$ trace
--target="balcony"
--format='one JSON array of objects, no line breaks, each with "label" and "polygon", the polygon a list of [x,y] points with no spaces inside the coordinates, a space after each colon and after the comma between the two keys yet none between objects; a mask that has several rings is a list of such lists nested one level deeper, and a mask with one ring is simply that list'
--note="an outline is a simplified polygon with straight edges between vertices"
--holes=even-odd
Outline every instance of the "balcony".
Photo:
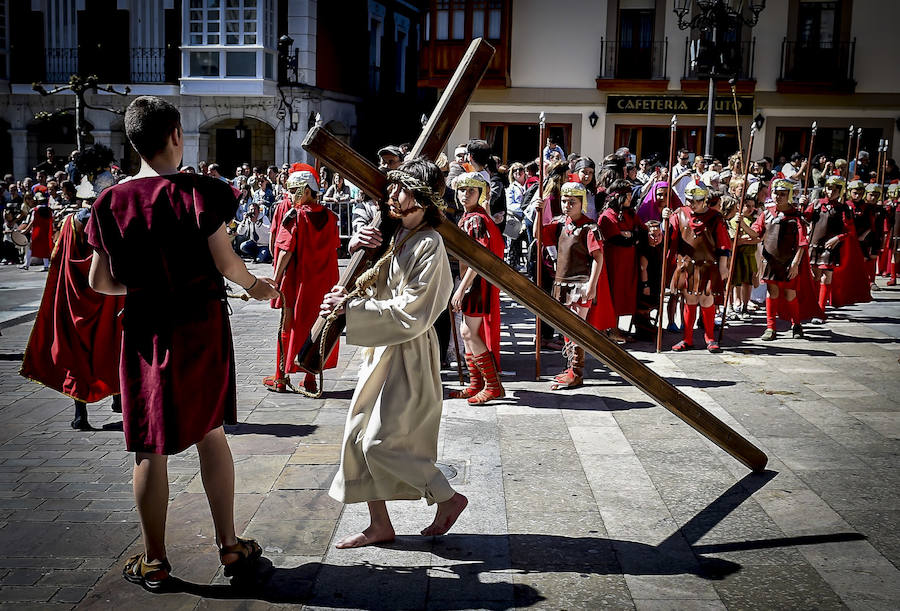
[{"label": "balcony", "polygon": [[666,73],[668,40],[654,41],[636,44],[632,41],[606,40],[601,39],[600,70],[596,83],[598,89],[608,91],[666,91],[668,84]]},{"label": "balcony", "polygon": [[[736,76],[735,91],[740,94],[752,94],[755,90],[756,83],[754,70],[756,38],[738,43],[733,48],[733,55],[727,63],[730,65],[732,74],[727,76]],[[685,43],[684,70],[681,85],[682,91],[693,93],[704,93],[708,91],[708,75],[699,73],[692,65],[690,48],[691,38],[686,36]],[[717,93],[730,93],[730,87],[727,82],[727,77],[717,81]]]},{"label": "balcony", "polygon": [[170,48],[133,48],[127,53],[100,54],[92,48],[88,51],[75,48],[50,48],[45,50],[46,56],[45,73],[32,75],[33,79],[51,83],[59,83],[68,82],[70,76],[77,73],[83,75],[96,74],[103,83],[140,84],[177,83],[180,75],[180,50],[176,47]]},{"label": "balcony", "polygon": [[786,39],[782,43],[781,58],[781,73],[776,85],[778,93],[808,93],[812,94],[851,93],[855,90],[856,82],[853,78],[856,40],[848,42],[814,41],[790,41]]}]

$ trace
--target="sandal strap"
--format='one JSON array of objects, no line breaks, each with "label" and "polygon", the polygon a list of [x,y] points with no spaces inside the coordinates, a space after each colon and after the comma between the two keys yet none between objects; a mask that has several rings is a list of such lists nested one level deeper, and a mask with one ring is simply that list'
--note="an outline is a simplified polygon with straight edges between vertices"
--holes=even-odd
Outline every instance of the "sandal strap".
[{"label": "sandal strap", "polygon": [[[166,578],[171,571],[171,566],[167,558],[152,562],[147,562],[145,553],[143,552],[128,558],[125,569],[130,575],[137,576],[147,580],[153,574],[161,571],[166,572]],[[152,578],[151,581],[156,581]]]},{"label": "sandal strap", "polygon": [[235,554],[239,555],[239,560],[249,558],[262,552],[261,548],[255,539],[245,539],[238,537],[237,543],[229,546],[224,546],[219,549],[220,560],[226,555],[231,554]]}]

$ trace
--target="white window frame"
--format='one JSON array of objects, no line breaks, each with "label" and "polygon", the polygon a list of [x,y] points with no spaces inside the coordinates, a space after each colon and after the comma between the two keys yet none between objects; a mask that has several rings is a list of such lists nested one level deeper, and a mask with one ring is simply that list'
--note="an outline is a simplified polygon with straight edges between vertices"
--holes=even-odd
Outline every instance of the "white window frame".
[{"label": "white window frame", "polygon": [[382,54],[382,44],[384,33],[384,23],[386,15],[386,10],[385,6],[373,0],[369,0],[368,5],[368,20],[370,36],[375,35],[374,46],[374,50],[370,48],[370,52],[374,51],[372,57],[370,57],[369,76],[369,83],[373,90],[377,92],[380,88],[381,78]]},{"label": "white window frame", "polygon": [[[185,79],[224,79],[245,80],[249,79],[274,81],[277,77],[277,54],[275,36],[276,28],[277,0],[255,0],[255,7],[244,6],[247,0],[183,0],[182,9],[184,28],[182,35],[183,66],[182,73]],[[249,52],[255,54],[254,75],[227,75],[228,52]],[[191,54],[199,52],[218,53],[218,75],[191,75]],[[255,10],[255,22],[253,29],[246,29],[250,22],[244,20],[247,10]],[[238,20],[227,20],[229,10],[238,10]],[[236,22],[239,31],[230,33],[226,31],[228,24]],[[238,44],[226,42],[226,36],[238,36]],[[191,32],[192,25],[202,23],[201,32]],[[267,77],[266,72],[267,61],[272,69]],[[196,19],[195,11],[201,11],[201,20]],[[254,37],[252,42],[244,44],[248,36]],[[237,2],[238,6],[229,6],[229,2]],[[218,19],[209,17],[218,13]],[[216,24],[218,31],[209,26]],[[209,42],[211,36],[216,37],[213,42]]]}]

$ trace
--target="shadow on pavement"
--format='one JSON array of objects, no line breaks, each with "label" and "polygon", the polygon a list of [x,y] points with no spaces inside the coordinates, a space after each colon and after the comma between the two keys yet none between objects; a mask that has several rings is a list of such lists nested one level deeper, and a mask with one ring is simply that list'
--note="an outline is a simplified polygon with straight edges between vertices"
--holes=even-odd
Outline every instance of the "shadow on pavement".
[{"label": "shadow on pavement", "polygon": [[[536,408],[560,409],[571,410],[615,411],[650,408],[656,405],[648,401],[628,401],[616,398],[606,397],[563,390],[542,392],[540,391],[516,390],[515,395],[518,399],[518,404]],[[549,395],[553,397],[552,401],[548,400]],[[564,397],[564,401],[558,400]]]},{"label": "shadow on pavement", "polygon": [[268,435],[278,437],[301,437],[313,434],[318,429],[317,425],[302,424],[298,425],[293,424],[273,423],[239,423],[236,425],[225,425],[225,429],[226,433],[236,435],[244,435],[251,434]]},{"label": "shadow on pavement", "polygon": [[[429,552],[438,559],[433,566],[380,565],[367,562],[351,565],[333,565],[314,562],[291,568],[275,568],[267,558],[261,559],[252,583],[239,587],[227,585],[201,585],[175,579],[168,591],[186,593],[209,599],[246,599],[310,605],[315,607],[380,609],[413,608],[427,604],[429,608],[453,610],[470,608],[476,599],[480,608],[501,609],[531,606],[546,600],[537,589],[510,576],[555,573],[654,575],[690,574],[716,581],[743,569],[740,563],[702,555],[866,539],[862,534],[850,532],[695,545],[701,538],[777,475],[774,471],[747,474],[658,545],[604,537],[576,537],[540,534],[452,534],[441,537],[400,536],[391,544],[377,546],[389,550]],[[453,596],[438,596],[434,574],[446,574]]]}]

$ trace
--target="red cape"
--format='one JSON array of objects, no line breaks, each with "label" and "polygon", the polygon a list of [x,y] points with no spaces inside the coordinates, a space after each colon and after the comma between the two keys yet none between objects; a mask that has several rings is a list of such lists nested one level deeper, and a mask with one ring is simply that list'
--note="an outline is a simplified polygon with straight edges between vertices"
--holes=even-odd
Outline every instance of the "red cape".
[{"label": "red cape", "polygon": [[42,300],[26,350],[20,374],[78,400],[92,403],[119,392],[119,360],[122,330],[118,314],[124,306],[124,298],[100,295],[88,286],[88,276],[93,252],[84,239],[79,241],[74,228],[74,214],[65,219],[52,259]]},{"label": "red cape", "polygon": [[[290,250],[292,255],[279,288],[284,296],[285,306],[293,309],[293,324],[283,330],[290,335],[285,347],[286,352],[285,373],[301,371],[295,359],[309,337],[312,327],[319,316],[319,309],[324,297],[339,280],[337,249],[341,246],[336,217],[332,212],[318,204],[299,207],[294,230],[280,225],[271,227],[277,234],[275,251]],[[323,369],[336,368],[339,351],[339,341],[323,363]],[[273,300],[273,307],[282,307],[281,298]]]},{"label": "red cape", "polygon": [[595,300],[593,304],[588,311],[586,322],[596,329],[601,331],[612,328],[617,326],[618,320],[613,306],[612,299],[607,271],[607,264],[605,259],[598,279]]},{"label": "red cape", "polygon": [[847,234],[842,245],[841,264],[834,270],[832,278],[832,288],[831,305],[836,307],[858,303],[866,303],[871,301],[871,291],[865,263],[852,219],[848,222],[844,222],[847,228]]},{"label": "red cape", "polygon": [[[803,246],[804,251],[799,268],[799,272],[795,288],[799,302],[799,315],[801,322],[814,318],[825,319],[825,314],[818,304],[818,287],[811,271],[808,253]],[[777,299],[778,311],[777,316],[783,320],[791,322],[790,314],[786,308],[784,299]]]}]

